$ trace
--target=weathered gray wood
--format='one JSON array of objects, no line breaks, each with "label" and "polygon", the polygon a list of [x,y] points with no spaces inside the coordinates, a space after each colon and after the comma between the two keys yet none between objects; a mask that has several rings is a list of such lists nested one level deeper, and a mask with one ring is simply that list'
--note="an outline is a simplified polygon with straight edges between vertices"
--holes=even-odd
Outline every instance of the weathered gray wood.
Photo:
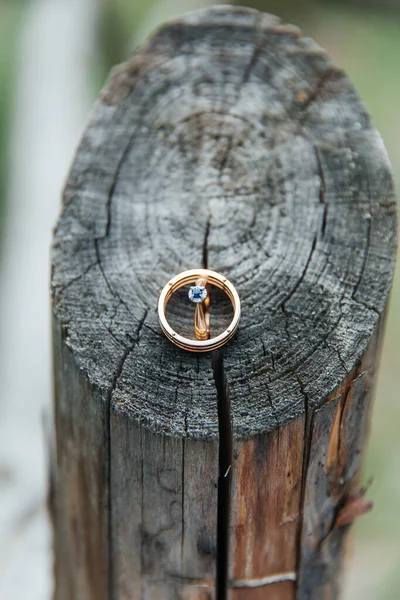
[{"label": "weathered gray wood", "polygon": [[77,366],[72,353],[65,343],[65,329],[54,319],[53,332],[54,338],[55,406],[55,422],[57,437],[56,451],[57,455],[56,471],[51,501],[53,524],[57,535],[55,539],[55,562],[56,598],[75,598],[79,600],[90,598],[106,599],[108,595],[109,546],[108,541],[109,521],[108,512],[109,490],[109,408],[105,390],[93,387],[84,377]]},{"label": "weathered gray wood", "polygon": [[[336,598],[343,543],[334,526],[336,515],[359,485],[359,456],[364,440],[364,428],[357,446],[339,441],[335,425],[352,434],[355,420],[367,418],[367,400],[378,358],[376,350],[393,274],[396,231],[395,202],[389,163],[379,135],[346,75],[332,64],[321,48],[272,16],[245,9],[218,7],[190,14],[160,29],[130,60],[114,72],[95,107],[69,176],[53,247],[52,293],[53,297],[59,466],[55,496],[56,598],[212,598],[216,565],[218,430],[216,387],[209,357],[185,353],[167,342],[158,326],[156,308],[159,292],[169,277],[185,269],[203,266],[225,273],[241,294],[243,314],[239,333],[225,349],[225,375],[230,395],[235,448],[232,491],[230,587],[237,598],[258,598]],[[330,456],[339,462],[333,488],[323,485],[317,472]],[[171,308],[174,321],[190,328],[192,313],[186,303],[176,301]],[[222,326],[225,312],[215,305],[212,326]],[[314,496],[329,504],[329,512],[316,512]],[[338,562],[331,570],[311,568],[328,560]],[[68,502],[71,476],[76,482],[73,503]],[[322,543],[320,531],[331,534],[328,548]],[[259,542],[268,538],[267,552]],[[75,479],[76,460],[82,467]]]}]

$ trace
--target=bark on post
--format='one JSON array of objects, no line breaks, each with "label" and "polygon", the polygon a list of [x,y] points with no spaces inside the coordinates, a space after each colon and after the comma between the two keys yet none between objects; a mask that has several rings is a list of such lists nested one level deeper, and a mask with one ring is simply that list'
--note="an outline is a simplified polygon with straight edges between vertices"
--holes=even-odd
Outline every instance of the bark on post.
[{"label": "bark on post", "polygon": [[[316,44],[271,15],[224,6],[193,13],[158,30],[130,61],[115,70],[95,107],[71,170],[54,239],[52,285],[54,320],[55,401],[57,440],[57,468],[53,508],[55,539],[55,600],[222,599],[225,592],[232,599],[300,600],[337,598],[345,545],[351,520],[368,508],[360,495],[360,469],[384,318],[394,268],[396,227],[395,202],[389,163],[381,139],[351,83]],[[200,356],[179,350],[164,338],[158,326],[156,308],[159,291],[172,274],[200,266],[224,272],[241,294],[243,314],[239,333],[220,355]],[[193,317],[184,301],[174,304],[171,319],[185,327]],[[225,315],[214,302],[213,325],[222,325]]]}]

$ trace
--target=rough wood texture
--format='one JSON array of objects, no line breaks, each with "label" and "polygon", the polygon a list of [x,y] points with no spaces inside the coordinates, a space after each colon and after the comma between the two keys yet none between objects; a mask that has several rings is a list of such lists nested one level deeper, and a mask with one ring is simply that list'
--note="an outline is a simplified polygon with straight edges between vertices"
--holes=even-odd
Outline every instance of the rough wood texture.
[{"label": "rough wood texture", "polygon": [[[230,550],[228,592],[233,599],[319,600],[336,598],[348,526],[353,498],[359,498],[359,475],[371,393],[395,256],[396,220],[392,177],[383,143],[346,75],[332,64],[322,49],[273,16],[226,6],[193,13],[160,29],[127,63],[115,70],[95,107],[69,176],[53,248],[52,290],[54,318],[57,455],[58,468],[54,504],[56,571],[55,600],[150,599],[214,599],[216,568],[220,577],[224,567],[223,547]],[[170,276],[197,265],[221,271],[236,285],[242,300],[243,315],[239,332],[212,369],[210,358],[180,351],[164,338],[158,326],[156,308],[159,292]],[[224,415],[223,439],[219,449],[217,398],[220,406],[230,398],[233,439],[233,461],[225,482],[219,469],[229,454],[229,419]],[[218,496],[231,501],[230,542],[221,544],[223,513],[218,510]],[[187,302],[174,302],[170,319],[190,328],[192,313]],[[217,329],[226,319],[226,306],[214,302],[212,324]]]}]

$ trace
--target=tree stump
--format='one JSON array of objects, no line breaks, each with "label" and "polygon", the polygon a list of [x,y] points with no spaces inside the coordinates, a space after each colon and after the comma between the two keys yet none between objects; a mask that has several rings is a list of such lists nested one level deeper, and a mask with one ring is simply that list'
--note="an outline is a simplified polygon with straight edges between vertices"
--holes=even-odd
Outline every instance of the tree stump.
[{"label": "tree stump", "polygon": [[[390,167],[382,141],[348,78],[315,43],[275,17],[246,9],[221,6],[190,14],[159,29],[127,63],[115,69],[92,114],[69,176],[53,245],[52,280],[57,458],[53,504],[55,543],[55,600],[218,599],[318,600],[338,598],[340,575],[350,522],[369,508],[360,491],[360,471],[383,325],[395,260],[396,208]],[[218,270],[232,280],[242,299],[242,321],[234,341],[211,356],[188,353],[172,345],[160,331],[156,309],[160,291],[171,276],[197,266]],[[190,326],[193,314],[179,297],[171,308],[171,319],[182,328]],[[223,303],[214,302],[212,326],[224,326],[227,315]]]}]

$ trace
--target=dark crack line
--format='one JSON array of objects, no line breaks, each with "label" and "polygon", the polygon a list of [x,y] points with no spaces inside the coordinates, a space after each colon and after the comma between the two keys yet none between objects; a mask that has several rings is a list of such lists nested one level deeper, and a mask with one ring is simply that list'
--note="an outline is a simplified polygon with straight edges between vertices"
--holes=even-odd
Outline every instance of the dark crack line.
[{"label": "dark crack line", "polygon": [[[358,366],[351,381],[347,383],[346,388],[342,395],[340,402],[339,434],[337,440],[336,455],[340,457],[340,450],[342,443],[342,435],[345,417],[346,408],[349,401],[351,401],[351,397],[353,384],[360,375],[358,372],[359,368]],[[334,530],[338,514],[347,500],[347,494],[349,482],[348,481],[341,485],[340,494],[336,501],[331,522],[326,532],[321,535],[318,541],[318,550],[320,550],[323,544],[332,532]]]},{"label": "dark crack line", "polygon": [[100,255],[99,242],[101,238],[94,238],[94,243],[97,261],[98,264],[103,278],[106,285],[110,293],[113,297],[114,298],[118,298],[118,299],[122,304],[122,301],[120,297],[115,293],[110,284],[103,268]]},{"label": "dark crack line", "polygon": [[322,218],[321,230],[322,238],[325,235],[328,215],[328,205],[326,201],[326,184],[322,162],[321,154],[317,145],[314,143],[314,150],[317,162],[318,168],[318,172],[320,180],[320,189],[319,196],[320,204],[324,205],[323,213]]},{"label": "dark crack line", "polygon": [[[97,317],[101,323],[110,334],[117,342],[123,346],[126,345],[125,341],[117,337],[111,329],[111,325],[115,319],[119,308],[119,307],[124,304],[120,301],[113,309],[112,315],[107,309],[107,315],[111,324],[109,325],[103,320],[102,315],[104,313],[97,311]],[[124,334],[129,341],[133,343],[134,339],[131,334],[130,334],[125,331]]]},{"label": "dark crack line", "polygon": [[351,299],[356,303],[373,312],[381,319],[381,314],[377,308],[358,298],[356,298],[356,294],[357,294],[361,284],[366,270],[369,252],[371,246],[372,228],[372,206],[370,185],[370,181],[368,176],[367,181],[368,200],[369,206],[367,233],[367,242],[364,255],[362,264],[359,276],[357,281],[353,288],[351,295]]},{"label": "dark crack line", "polygon": [[104,236],[102,237],[109,237],[111,226],[111,220],[112,222],[111,213],[112,201],[118,181],[122,168],[131,149],[136,135],[137,128],[135,128],[127,142],[125,148],[124,148],[116,167],[106,200],[106,213],[107,219]]},{"label": "dark crack line", "polygon": [[[307,478],[311,455],[312,433],[314,410],[310,408],[308,395],[298,374],[295,374],[302,394],[304,399],[304,412],[305,416],[304,421],[304,440],[302,464],[300,500],[299,513],[299,525],[297,534],[296,553],[296,571],[298,575],[301,572],[302,546],[302,540],[304,520],[304,509],[306,496]],[[299,577],[297,577],[296,588],[299,589]]]},{"label": "dark crack line", "polygon": [[349,374],[349,371],[342,357],[339,349],[335,346],[329,344],[328,340],[324,340],[325,345],[328,350],[331,351],[335,352],[344,371],[346,378]]},{"label": "dark crack line", "polygon": [[312,246],[305,266],[301,275],[296,283],[285,299],[282,303],[282,308],[285,309],[287,304],[294,295],[305,278],[311,262],[314,252],[316,248],[317,238],[316,234],[313,239]]},{"label": "dark crack line", "polygon": [[[100,253],[99,242],[104,238],[95,238],[94,241],[97,263],[105,283],[109,291],[113,298],[117,299],[120,303],[120,304],[124,306],[129,315],[134,319],[134,316],[130,309],[128,305],[116,291],[112,287],[109,281],[102,264]],[[147,310],[150,310],[149,307],[146,307]]]},{"label": "dark crack line", "polygon": [[289,339],[290,339],[289,326],[289,314],[286,308],[287,304],[294,295],[305,278],[311,262],[316,246],[318,237],[317,234],[314,237],[311,249],[305,266],[302,273],[294,286],[281,304],[281,309],[285,317],[285,330]]},{"label": "dark crack line", "polygon": [[342,313],[336,321],[333,326],[327,334],[320,340],[318,342],[301,360],[290,368],[286,369],[282,372],[278,373],[276,377],[271,378],[271,382],[278,380],[287,375],[295,373],[298,369],[301,366],[310,358],[329,337],[337,328],[340,322],[343,317]]},{"label": "dark crack line", "polygon": [[145,482],[144,473],[144,455],[143,432],[143,427],[139,427],[140,435],[140,445],[141,467],[140,475],[141,481],[141,503],[140,507],[141,515],[141,532],[140,555],[139,559],[140,561],[140,571],[141,575],[140,580],[140,598],[144,598],[144,574],[145,576],[144,569],[145,560],[144,557],[144,510],[144,480]]},{"label": "dark crack line", "polygon": [[89,271],[98,264],[97,262],[93,262],[88,265],[83,272],[76,276],[63,286],[58,288],[57,284],[53,284],[53,288],[55,293],[55,296],[57,296],[57,303],[59,300],[59,298],[68,288],[88,274]]},{"label": "dark crack line", "polygon": [[124,346],[126,345],[119,339],[117,337],[110,328],[103,320],[101,317],[102,316],[98,316],[99,321],[106,330],[110,335],[119,345]]},{"label": "dark crack line", "polygon": [[107,448],[107,473],[106,478],[108,487],[107,494],[107,516],[108,554],[108,597],[112,598],[114,594],[113,588],[114,574],[114,563],[113,558],[114,554],[113,545],[114,527],[111,500],[112,478],[112,439],[111,416],[111,399],[113,391],[115,388],[117,379],[114,379],[107,393],[107,419],[106,426]]},{"label": "dark crack line", "polygon": [[185,505],[185,438],[182,438],[182,457],[181,480],[181,484],[182,488],[181,493],[181,573],[185,572],[184,571],[184,563],[183,565],[184,557],[184,552],[185,530],[185,513],[184,509]]},{"label": "dark crack line", "polygon": [[276,414],[276,410],[272,400],[268,384],[266,381],[265,385],[267,394],[267,399],[270,406],[271,407],[272,415],[276,423],[278,431],[279,436],[280,422]]},{"label": "dark crack line", "polygon": [[306,117],[307,111],[312,103],[316,101],[323,91],[324,88],[329,81],[332,75],[338,72],[336,68],[332,67],[328,67],[324,72],[320,78],[314,90],[310,93],[308,97],[305,101],[302,106],[303,114],[304,112],[302,119],[299,121],[302,122]]},{"label": "dark crack line", "polygon": [[377,316],[377,317],[381,318],[382,315],[381,314],[376,307],[373,306],[359,299],[352,297],[352,300],[356,303],[370,311],[374,312]]},{"label": "dark crack line", "polygon": [[[187,398],[185,396],[184,411],[184,435],[182,438],[182,451],[181,474],[181,560],[181,573],[185,572],[184,571],[184,557],[185,527],[185,461],[186,439],[188,432]],[[177,386],[175,390],[175,401],[177,407],[178,405],[178,396],[179,386]],[[182,369],[182,360],[180,360],[178,375]],[[192,396],[191,391],[190,394]]]},{"label": "dark crack line", "polygon": [[320,180],[320,188],[319,199],[321,204],[325,204],[326,185],[323,168],[322,164],[322,160],[320,152],[318,146],[314,144],[314,150],[316,157],[318,167],[318,171]]},{"label": "dark crack line", "polygon": [[357,281],[353,289],[351,296],[354,301],[357,293],[361,284],[366,268],[370,246],[371,246],[372,222],[372,212],[371,195],[370,190],[369,179],[367,178],[368,193],[369,205],[368,221],[367,230],[367,242],[360,273]]},{"label": "dark crack line", "polygon": [[266,250],[263,246],[261,242],[252,234],[252,229],[250,228],[247,232],[247,239],[249,239],[255,243],[255,244],[261,252],[266,258],[271,258],[271,253]]},{"label": "dark crack line", "polygon": [[261,52],[262,48],[262,32],[260,16],[256,13],[254,26],[255,28],[254,41],[254,45],[251,57],[249,62],[244,71],[242,79],[239,86],[238,93],[238,99],[243,87],[249,80],[252,72],[256,64]]},{"label": "dark crack line", "polygon": [[202,251],[202,266],[203,270],[208,268],[208,244],[210,229],[211,221],[211,217],[209,216],[207,220],[206,225],[203,242]]},{"label": "dark crack line", "polygon": [[274,372],[276,371],[275,362],[275,356],[273,352],[271,350],[270,352],[271,360],[272,364],[272,368]]},{"label": "dark crack line", "polygon": [[228,137],[228,141],[226,146],[225,151],[220,161],[219,168],[218,178],[220,186],[222,187],[221,181],[222,175],[223,177],[223,172],[226,167],[230,155],[234,146],[234,142],[233,135],[230,135],[226,137]]},{"label": "dark crack line", "polygon": [[142,318],[139,322],[136,332],[136,338],[129,346],[125,348],[120,361],[117,368],[116,373],[112,381],[109,392],[111,401],[112,392],[113,393],[117,386],[119,378],[120,378],[126,361],[128,357],[135,347],[139,344],[142,330],[149,311],[146,307]]},{"label": "dark crack line", "polygon": [[[111,391],[111,395],[112,395],[117,386],[119,378],[120,379],[126,361],[129,355],[132,351],[134,348],[136,344],[135,343],[125,348],[121,358],[120,363],[119,363],[114,377],[112,382]],[[111,401],[111,396],[110,398]]]},{"label": "dark crack line", "polygon": [[289,330],[289,314],[286,310],[283,304],[282,303],[281,307],[285,320],[285,331],[287,336],[290,341],[291,337]]},{"label": "dark crack line", "polygon": [[219,432],[219,466],[217,512],[217,546],[216,569],[216,600],[227,600],[229,565],[229,530],[231,495],[231,486],[233,451],[233,436],[231,416],[229,389],[224,366],[223,348],[219,348],[212,353],[212,366],[217,395],[218,426]]},{"label": "dark crack line", "polygon": [[[272,371],[274,372],[276,371],[275,362],[275,356],[271,350],[267,350],[265,342],[262,338],[261,341],[263,353],[263,357],[267,357],[268,356],[270,358],[271,362]],[[268,367],[267,365],[265,369],[269,384],[270,382],[271,384],[271,375],[268,371]]]}]

